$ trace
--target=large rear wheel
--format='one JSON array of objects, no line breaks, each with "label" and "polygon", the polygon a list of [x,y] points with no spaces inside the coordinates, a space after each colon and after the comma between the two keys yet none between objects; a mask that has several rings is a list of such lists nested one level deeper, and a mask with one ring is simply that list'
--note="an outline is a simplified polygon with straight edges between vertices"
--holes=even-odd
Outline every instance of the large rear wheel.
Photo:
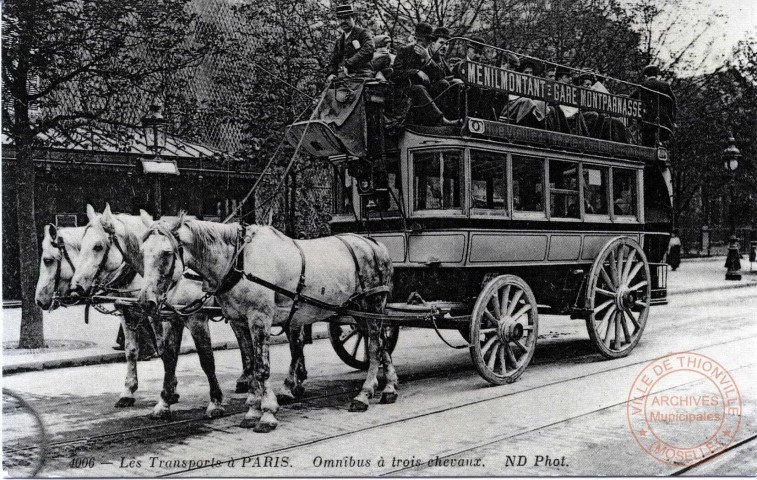
[{"label": "large rear wheel", "polygon": [[587,311],[586,323],[590,337],[602,355],[608,358],[620,358],[628,355],[638,343],[645,328],[650,306],[651,294],[650,270],[645,254],[637,242],[627,237],[619,237],[607,243],[594,261],[587,282],[585,304]]},{"label": "large rear wheel", "polygon": [[538,331],[538,313],[535,298],[528,284],[521,278],[511,275],[502,275],[488,282],[478,297],[471,317],[470,334],[471,343],[470,354],[473,362],[480,375],[492,384],[501,385],[514,382],[524,371],[532,359],[535,350]]}]

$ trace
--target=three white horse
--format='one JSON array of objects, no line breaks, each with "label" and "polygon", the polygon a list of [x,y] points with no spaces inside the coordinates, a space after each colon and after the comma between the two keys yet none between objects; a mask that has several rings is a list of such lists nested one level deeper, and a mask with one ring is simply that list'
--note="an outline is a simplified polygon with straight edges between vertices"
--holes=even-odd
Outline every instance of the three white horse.
[{"label": "three white horse", "polygon": [[[184,326],[188,328],[193,338],[201,365],[210,385],[210,401],[206,410],[207,417],[219,417],[225,412],[222,404],[223,396],[215,372],[215,364],[208,324],[208,315],[199,312],[166,321],[159,317],[145,315],[140,309],[126,307],[124,331],[129,345],[136,345],[135,331],[138,324],[145,322],[153,329],[164,365],[164,376],[163,389],[152,413],[153,418],[165,418],[171,416],[170,405],[178,401],[176,370]],[[71,291],[82,295],[89,293],[96,283],[101,283],[116,271],[128,265],[141,274],[142,260],[140,249],[141,237],[147,229],[139,216],[112,214],[109,205],[100,216],[88,204],[87,211],[89,222],[82,237],[78,264],[70,285]],[[200,282],[181,277],[170,293],[170,299],[173,304],[187,304],[203,296]],[[241,348],[243,363],[246,367],[245,372],[252,372],[251,362],[247,353],[250,348],[244,346],[249,343],[247,330],[231,324]],[[130,369],[127,374],[127,390],[136,390],[136,361],[130,363]],[[247,391],[248,373],[243,373],[237,383],[237,391]],[[138,289],[143,283],[142,275],[136,275],[135,280]],[[128,360],[136,356],[133,346],[127,352]],[[141,213],[146,219],[153,220],[145,211]]]},{"label": "three white horse", "polygon": [[[216,293],[216,299],[226,317],[246,319],[252,339],[254,376],[248,396],[248,410],[242,423],[243,427],[253,427],[256,432],[267,432],[276,428],[279,404],[270,384],[269,346],[271,326],[295,329],[314,322],[334,318],[334,311],[304,302],[292,302],[292,294],[307,296],[329,305],[350,307],[363,312],[383,313],[391,289],[393,266],[385,246],[356,235],[296,241],[287,237],[272,227],[253,225],[242,228],[239,224],[222,224],[191,219],[182,215],[153,222],[144,217],[145,225],[150,227],[142,245],[144,283],[138,301],[147,311],[154,311],[170,299],[165,295],[186,267],[195,270],[203,279],[203,290]],[[397,377],[390,354],[384,349],[381,320],[376,318],[357,319],[369,333],[368,351],[370,364],[365,382],[350,406],[350,411],[365,411],[378,385],[378,369],[383,363],[387,382],[381,397],[381,403],[393,403],[397,398]],[[301,343],[290,337],[291,364],[286,386],[300,390],[305,372]]]}]

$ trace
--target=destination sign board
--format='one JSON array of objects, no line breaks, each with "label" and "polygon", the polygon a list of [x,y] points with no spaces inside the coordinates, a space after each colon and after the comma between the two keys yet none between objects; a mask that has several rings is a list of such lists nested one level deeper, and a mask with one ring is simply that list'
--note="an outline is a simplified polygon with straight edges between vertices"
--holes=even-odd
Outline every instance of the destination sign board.
[{"label": "destination sign board", "polygon": [[536,99],[551,103],[576,107],[583,109],[599,111],[629,118],[642,119],[642,101],[624,96],[616,95],[588,88],[579,87],[546,79],[475,62],[466,61],[464,78],[467,84],[507,92],[514,95]]}]

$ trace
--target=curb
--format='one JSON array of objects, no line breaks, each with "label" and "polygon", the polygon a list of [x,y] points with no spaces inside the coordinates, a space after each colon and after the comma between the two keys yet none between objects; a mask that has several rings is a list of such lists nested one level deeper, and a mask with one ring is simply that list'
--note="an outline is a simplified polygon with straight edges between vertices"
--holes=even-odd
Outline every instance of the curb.
[{"label": "curb", "polygon": [[731,285],[714,287],[707,287],[686,289],[668,293],[668,296],[671,296],[685,294],[690,294],[708,292],[712,291],[736,289],[752,287],[757,287],[757,282],[745,282]]},{"label": "curb", "polygon": [[[113,363],[126,363],[125,357],[123,352],[112,352],[114,353],[84,355],[79,357],[72,357],[63,359],[35,361],[9,366],[3,366],[2,373],[4,376],[27,372],[47,370],[62,368],[97,365]],[[236,341],[224,341],[222,342],[216,342],[212,344],[212,351],[240,349]],[[328,339],[328,331],[313,331],[313,340]],[[271,345],[276,345],[286,343],[286,335],[281,335],[271,338]],[[193,344],[192,346],[183,346],[180,350],[180,355],[196,353],[196,348]]]}]

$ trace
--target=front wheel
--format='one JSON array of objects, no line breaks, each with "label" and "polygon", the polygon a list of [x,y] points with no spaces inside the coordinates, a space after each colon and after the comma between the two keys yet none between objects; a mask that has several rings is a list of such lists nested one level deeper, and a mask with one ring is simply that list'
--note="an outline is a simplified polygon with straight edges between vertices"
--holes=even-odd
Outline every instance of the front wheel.
[{"label": "front wheel", "polygon": [[521,375],[532,359],[535,350],[538,331],[538,318],[537,305],[532,291],[524,280],[514,275],[502,275],[488,282],[478,297],[472,313],[470,329],[470,355],[479,374],[492,384],[499,385],[512,383]]},{"label": "front wheel", "polygon": [[[368,341],[368,335],[355,323],[342,324],[338,323],[329,323],[329,335],[330,341],[335,352],[342,361],[349,366],[356,369],[366,371],[370,364],[367,351]],[[384,327],[385,343],[387,351],[391,354],[396,346],[398,340],[399,330],[399,325],[388,325]]]},{"label": "front wheel", "polygon": [[2,465],[10,477],[23,478],[35,477],[41,469],[45,459],[47,443],[47,434],[41,418],[37,411],[20,395],[8,389],[3,388],[2,411],[3,422],[2,443]]}]

